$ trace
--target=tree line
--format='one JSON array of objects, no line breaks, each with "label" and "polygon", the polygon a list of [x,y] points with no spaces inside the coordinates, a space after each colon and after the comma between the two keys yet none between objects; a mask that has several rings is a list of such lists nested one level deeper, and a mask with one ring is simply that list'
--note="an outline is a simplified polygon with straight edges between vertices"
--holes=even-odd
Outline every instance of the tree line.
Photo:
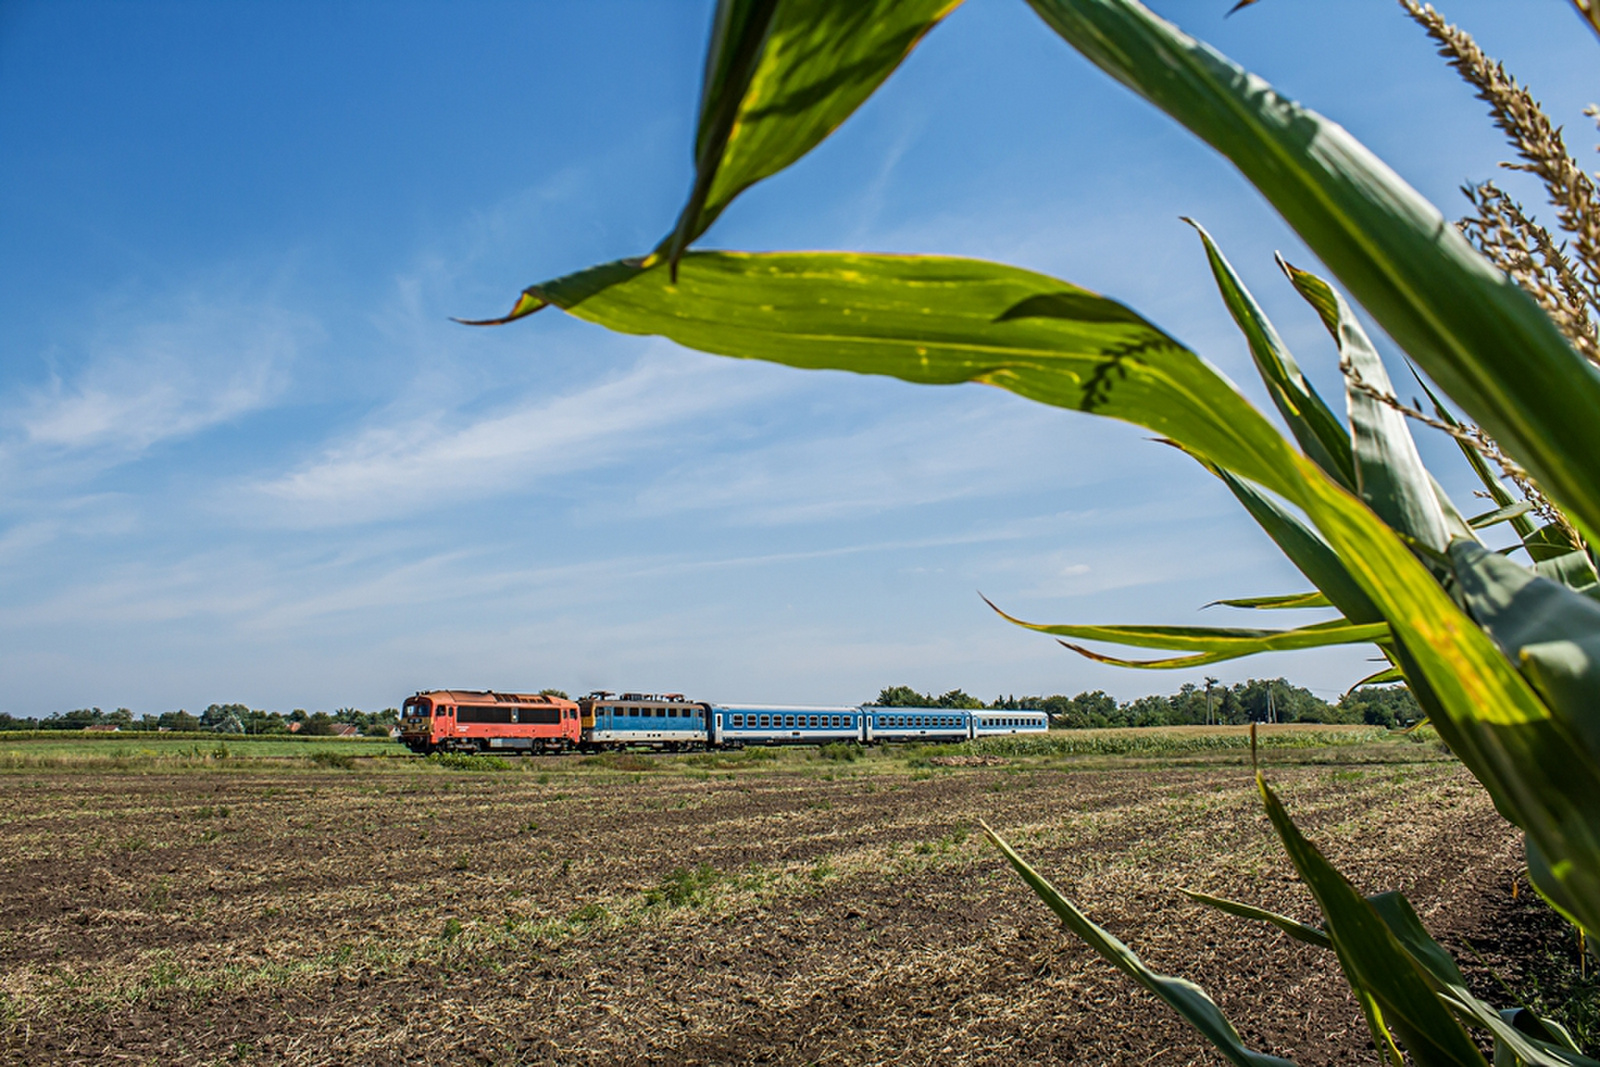
[{"label": "tree line", "polygon": [[[1102,691],[1081,692],[1074,696],[998,696],[988,704],[958,688],[937,696],[902,685],[883,688],[871,703],[888,707],[935,707],[972,710],[1040,710],[1048,713],[1052,727],[1069,728],[1226,724],[1257,722],[1362,724],[1391,727],[1408,725],[1422,718],[1420,709],[1406,686],[1366,686],[1351,691],[1332,704],[1282,678],[1219,685],[1212,678],[1203,686],[1187,682],[1171,695],[1152,695],[1121,702]],[[123,731],[213,732],[231,734],[295,734],[327,737],[352,724],[365,736],[385,736],[398,721],[397,708],[368,713],[347,706],[330,713],[296,709],[288,714],[254,709],[240,703],[212,704],[198,715],[182,710],[136,716],[126,707],[107,712],[97,707],[77,709],[40,718],[17,717],[0,711],[0,731],[35,730],[81,730],[91,726],[114,726]]]},{"label": "tree line", "polygon": [[107,712],[98,707],[77,709],[40,718],[14,716],[0,711],[0,731],[41,730],[82,730],[89,727],[114,727],[121,731],[146,732],[212,732],[228,734],[298,734],[308,736],[329,736],[338,734],[344,726],[355,725],[363,736],[387,736],[391,727],[398,723],[399,710],[391,707],[374,713],[347,707],[332,712],[295,710],[287,714],[250,708],[240,703],[210,704],[199,716],[182,709],[137,717],[126,707]]},{"label": "tree line", "polygon": [[1072,728],[1223,724],[1242,724],[1253,722],[1363,724],[1392,728],[1412,724],[1422,717],[1421,709],[1406,686],[1367,686],[1352,690],[1331,704],[1305,689],[1280,678],[1263,680],[1251,679],[1227,687],[1207,678],[1204,686],[1186,682],[1172,695],[1152,695],[1121,703],[1101,690],[1069,696],[998,696],[988,704],[958,688],[940,695],[921,693],[906,685],[883,688],[871,703],[891,707],[938,707],[975,710],[1040,710],[1049,714],[1051,727]]}]

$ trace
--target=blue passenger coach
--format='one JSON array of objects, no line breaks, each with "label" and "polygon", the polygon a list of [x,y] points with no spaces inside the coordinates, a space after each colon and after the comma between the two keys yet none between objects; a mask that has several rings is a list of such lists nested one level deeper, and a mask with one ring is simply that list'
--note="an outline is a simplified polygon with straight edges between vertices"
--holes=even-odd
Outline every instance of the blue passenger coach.
[{"label": "blue passenger coach", "polygon": [[971,710],[932,707],[725,705],[688,701],[680,694],[662,694],[593,692],[580,700],[581,748],[589,751],[635,746],[669,751],[754,745],[821,745],[833,742],[880,743],[913,742],[952,743],[981,738],[1047,731],[1048,719],[1043,711]]},{"label": "blue passenger coach", "polygon": [[862,709],[857,707],[821,706],[713,705],[713,743],[725,746],[794,744],[811,745],[862,740]]},{"label": "blue passenger coach", "polygon": [[905,742],[909,741],[956,742],[967,740],[972,736],[972,713],[965,710],[946,708],[888,707],[866,705],[860,709],[866,720],[863,738],[864,742]]}]

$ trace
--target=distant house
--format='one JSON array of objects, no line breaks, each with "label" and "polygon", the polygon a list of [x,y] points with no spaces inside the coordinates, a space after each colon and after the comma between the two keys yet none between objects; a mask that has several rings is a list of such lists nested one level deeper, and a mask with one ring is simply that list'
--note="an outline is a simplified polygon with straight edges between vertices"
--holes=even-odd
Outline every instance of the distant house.
[{"label": "distant house", "polygon": [[291,721],[287,723],[286,730],[291,733],[299,733],[303,724],[297,721]]},{"label": "distant house", "polygon": [[333,736],[343,738],[355,738],[360,736],[360,730],[356,725],[348,724],[344,724],[339,726]]},{"label": "distant house", "polygon": [[116,724],[95,724],[84,727],[84,732],[94,732],[98,733],[107,732],[120,732],[120,726]]}]

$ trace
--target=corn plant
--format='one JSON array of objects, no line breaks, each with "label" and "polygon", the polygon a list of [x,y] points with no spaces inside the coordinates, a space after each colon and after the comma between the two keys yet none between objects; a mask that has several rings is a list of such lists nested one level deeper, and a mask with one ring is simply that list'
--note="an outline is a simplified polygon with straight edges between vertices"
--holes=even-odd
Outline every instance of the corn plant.
[{"label": "corn plant", "polygon": [[[1022,624],[1064,638],[1164,649],[1180,655],[1154,660],[1101,659],[1146,668],[1189,667],[1262,651],[1376,642],[1392,666],[1370,680],[1404,678],[1444,739],[1524,834],[1531,877],[1542,894],[1583,932],[1600,930],[1600,594],[1591,545],[1600,526],[1600,376],[1561,325],[1563,312],[1488,260],[1499,230],[1471,241],[1348,133],[1130,0],[1027,0],[1046,25],[1096,65],[1203,138],[1253,183],[1349,293],[1463,414],[1435,398],[1431,415],[1401,405],[1378,352],[1340,290],[1315,274],[1284,263],[1289,281],[1328,327],[1345,374],[1345,420],[1320,397],[1217,245],[1196,225],[1214,282],[1248,345],[1288,435],[1244,399],[1211,364],[1122,303],[1059,279],[993,262],[935,256],[709,251],[694,244],[743,190],[799,160],[864,102],[959,0],[719,0],[706,62],[689,197],[671,230],[654,250],[527,287],[499,325],[551,306],[622,333],[661,335],[702,352],[942,384],[981,381],[1057,407],[1125,420],[1153,431],[1223,482],[1315,588],[1307,592],[1229,601],[1247,609],[1333,608],[1335,620],[1284,629]],[[1559,1028],[1524,1011],[1503,1014],[1479,1002],[1400,896],[1362,897],[1296,829],[1264,780],[1260,793],[1280,839],[1323,912],[1318,928],[1230,901],[1200,899],[1334,950],[1382,1052],[1396,1064],[1403,1046],[1417,1064],[1484,1062],[1465,1025],[1492,1033],[1498,1062],[1586,1064]],[[1183,1014],[1237,1064],[1285,1062],[1250,1050],[1199,987],[1148,971],[1128,948],[1094,925],[995,836],[1016,869],[1076,933]],[[1457,436],[1496,506],[1469,520],[1451,503],[1420,460],[1406,418],[1417,415]],[[1478,531],[1509,522],[1529,563],[1487,548]],[[1490,460],[1527,492],[1517,501],[1490,469]]]}]

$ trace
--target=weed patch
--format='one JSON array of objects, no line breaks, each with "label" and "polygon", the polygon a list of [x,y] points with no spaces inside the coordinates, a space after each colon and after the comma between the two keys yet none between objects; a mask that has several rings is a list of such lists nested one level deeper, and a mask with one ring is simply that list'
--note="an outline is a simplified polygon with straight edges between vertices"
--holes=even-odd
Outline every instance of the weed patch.
[{"label": "weed patch", "polygon": [[425,760],[430,765],[452,770],[483,772],[493,772],[508,771],[512,769],[512,764],[504,758],[491,755],[441,752],[429,755]]},{"label": "weed patch", "polygon": [[655,887],[646,891],[644,895],[644,906],[699,907],[705,905],[708,892],[719,884],[728,880],[726,875],[709,864],[703,863],[693,868],[677,868]]},{"label": "weed patch", "polygon": [[854,762],[860,759],[862,754],[861,746],[854,742],[831,742],[820,747],[817,754],[821,759],[845,762]]}]

